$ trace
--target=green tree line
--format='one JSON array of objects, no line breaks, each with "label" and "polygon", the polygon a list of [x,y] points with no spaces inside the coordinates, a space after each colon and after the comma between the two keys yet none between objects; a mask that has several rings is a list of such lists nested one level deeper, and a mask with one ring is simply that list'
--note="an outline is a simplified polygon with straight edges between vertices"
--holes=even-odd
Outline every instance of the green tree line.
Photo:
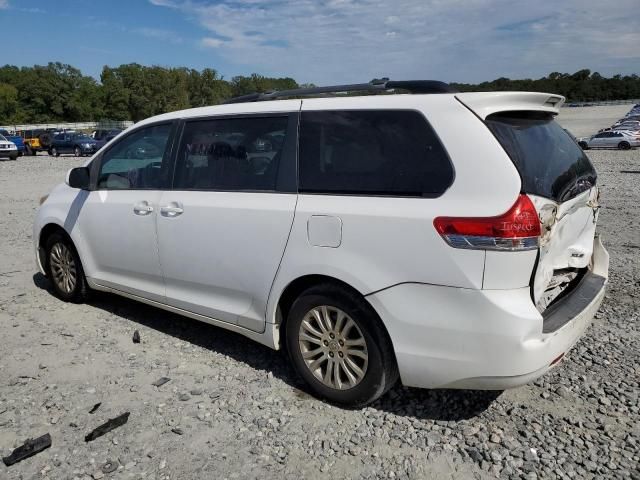
[{"label": "green tree line", "polygon": [[640,99],[640,77],[636,74],[624,76],[616,75],[610,78],[603,77],[597,72],[592,72],[586,68],[572,74],[554,72],[545,77],[538,79],[528,79],[514,80],[507,78],[499,78],[495,80],[478,84],[467,84],[461,83],[451,84],[462,91],[535,91],[553,93],[565,96],[568,102],[586,102],[616,100]]},{"label": "green tree line", "polygon": [[[229,98],[254,92],[295,88],[300,85],[292,78],[272,78],[259,75],[237,76],[227,80],[214,69],[197,70],[186,68],[170,68],[132,64],[103,68],[99,81],[70,65],[50,62],[47,66],[19,67],[7,65],[0,67],[0,124],[91,121],[104,119],[137,121],[157,114],[187,108],[218,104]],[[570,101],[594,101],[631,99],[640,98],[640,77],[636,75],[605,77],[589,70],[581,70],[573,74],[554,72],[543,78],[515,80],[504,78],[478,84],[453,83],[461,91],[513,90],[542,91],[564,95]]]},{"label": "green tree line", "polygon": [[137,64],[128,64],[113,68],[105,66],[102,71],[99,82],[70,65],[50,62],[47,66],[19,67],[7,65],[0,68],[0,124],[96,121],[104,119],[137,121],[158,114],[187,108],[218,104],[231,97],[259,91],[296,88],[298,84],[291,78],[270,78],[255,74],[248,76],[239,76],[226,80],[214,69],[197,70],[185,68],[148,67]]}]

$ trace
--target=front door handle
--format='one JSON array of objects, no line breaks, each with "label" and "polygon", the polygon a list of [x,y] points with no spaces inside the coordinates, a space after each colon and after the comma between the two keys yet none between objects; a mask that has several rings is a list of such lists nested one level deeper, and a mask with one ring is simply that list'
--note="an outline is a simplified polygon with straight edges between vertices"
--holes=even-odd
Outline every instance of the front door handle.
[{"label": "front door handle", "polygon": [[173,202],[168,205],[161,207],[160,211],[163,216],[170,217],[175,217],[181,215],[184,211],[181,205],[176,202]]},{"label": "front door handle", "polygon": [[143,216],[148,215],[152,213],[154,209],[153,208],[147,201],[143,201],[139,203],[135,205],[134,204],[133,210],[135,214]]}]

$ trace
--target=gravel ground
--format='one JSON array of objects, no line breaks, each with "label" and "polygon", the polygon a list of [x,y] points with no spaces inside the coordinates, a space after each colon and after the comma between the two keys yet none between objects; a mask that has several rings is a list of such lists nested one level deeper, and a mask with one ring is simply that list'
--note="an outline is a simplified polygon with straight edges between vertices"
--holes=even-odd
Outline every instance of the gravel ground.
[{"label": "gravel ground", "polygon": [[[53,447],[10,468],[0,464],[0,478],[102,479],[281,478],[528,478],[640,478],[640,413],[639,409],[640,347],[638,324],[640,308],[640,227],[638,175],[620,170],[640,170],[640,151],[589,151],[599,171],[603,205],[599,226],[612,259],[609,291],[593,325],[569,356],[551,373],[533,384],[506,392],[430,391],[397,387],[372,406],[359,410],[338,409],[307,395],[281,355],[238,335],[111,295],[99,294],[87,305],[67,305],[52,297],[47,281],[35,270],[31,242],[31,226],[38,198],[63,178],[66,169],[81,163],[81,159],[40,157],[0,162],[0,400],[0,453],[6,455],[28,438],[51,432]],[[83,437],[101,423],[126,411],[132,412],[127,424],[88,444]],[[172,380],[159,388],[150,384],[164,375]],[[141,344],[132,343],[133,330],[140,330]],[[108,461],[118,469],[108,473]]]},{"label": "gravel ground", "polygon": [[630,104],[606,106],[584,107],[567,107],[561,108],[558,120],[564,128],[567,128],[574,136],[579,137],[594,135],[600,128],[609,127],[619,119],[625,116],[632,108],[634,104]]}]

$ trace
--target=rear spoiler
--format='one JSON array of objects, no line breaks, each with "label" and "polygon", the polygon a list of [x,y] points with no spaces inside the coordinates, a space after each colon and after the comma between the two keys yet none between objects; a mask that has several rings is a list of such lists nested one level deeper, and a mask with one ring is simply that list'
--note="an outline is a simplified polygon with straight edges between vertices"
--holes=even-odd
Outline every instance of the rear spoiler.
[{"label": "rear spoiler", "polygon": [[483,120],[488,116],[495,113],[509,111],[543,111],[558,115],[560,106],[565,102],[565,97],[555,94],[531,92],[508,92],[478,92],[460,93],[455,95],[458,100]]}]

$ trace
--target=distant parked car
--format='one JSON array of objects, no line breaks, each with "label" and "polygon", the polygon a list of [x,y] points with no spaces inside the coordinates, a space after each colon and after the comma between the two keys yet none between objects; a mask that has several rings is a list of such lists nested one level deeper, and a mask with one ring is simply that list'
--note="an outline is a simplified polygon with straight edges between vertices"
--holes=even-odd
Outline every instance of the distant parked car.
[{"label": "distant parked car", "polygon": [[613,130],[640,130],[640,122],[624,122],[614,127]]},{"label": "distant parked car", "polygon": [[51,128],[45,129],[39,128],[41,129],[31,129],[18,132],[23,140],[25,145],[25,155],[36,155],[39,151],[47,152],[50,148],[52,139],[56,132],[56,130]]},{"label": "distant parked car", "polygon": [[91,137],[95,139],[97,141],[102,140],[108,136],[111,136],[112,138],[121,132],[122,132],[122,129],[99,129],[92,132]]},{"label": "distant parked car", "polygon": [[8,141],[12,143],[16,146],[17,150],[17,156],[21,156],[25,154],[25,145],[22,139],[19,135],[13,135],[9,133],[6,129],[0,129],[0,134]]},{"label": "distant parked car", "polygon": [[91,137],[83,133],[67,132],[54,135],[49,151],[50,155],[58,157],[61,154],[73,154],[78,157],[86,155],[91,155],[98,150],[97,142]]},{"label": "distant parked car", "polygon": [[640,139],[631,135],[629,132],[617,131],[607,131],[588,137],[581,138],[578,143],[583,150],[594,148],[617,148],[623,150],[627,150],[631,148],[640,146]]},{"label": "distant parked car", "polygon": [[119,129],[112,129],[110,130],[98,130],[94,132],[92,136],[96,140],[98,149],[101,149],[103,146],[123,131]]},{"label": "distant parked car", "polygon": [[0,134],[0,157],[7,157],[12,160],[16,160],[18,156],[18,151],[16,146],[14,142],[9,141],[6,137]]}]

